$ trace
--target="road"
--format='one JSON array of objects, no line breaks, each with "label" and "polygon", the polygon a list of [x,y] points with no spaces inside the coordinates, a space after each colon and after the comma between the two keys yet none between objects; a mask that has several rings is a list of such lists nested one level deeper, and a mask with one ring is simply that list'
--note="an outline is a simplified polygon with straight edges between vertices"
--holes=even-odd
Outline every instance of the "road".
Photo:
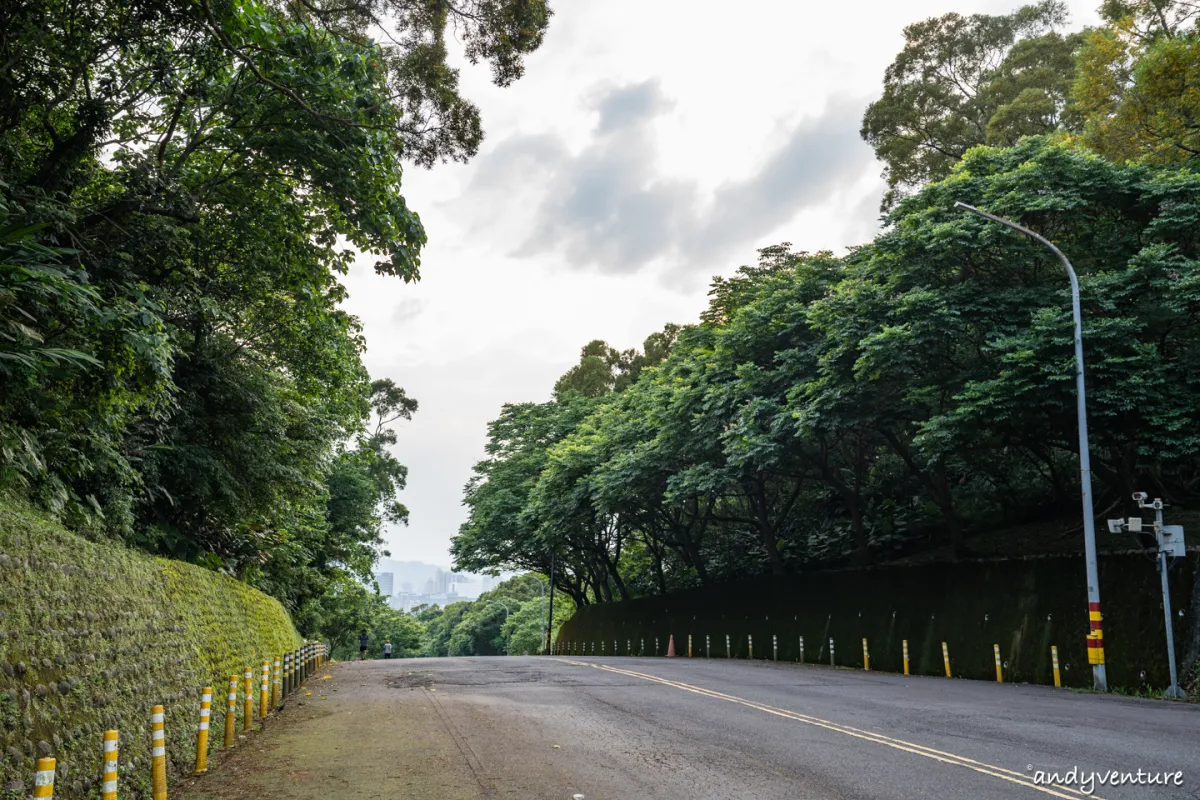
[{"label": "road", "polygon": [[820,798],[1080,798],[1079,787],[1035,784],[1036,771],[1183,773],[1181,786],[1094,785],[1092,796],[1106,798],[1200,798],[1200,706],[1029,686],[898,675],[765,662],[648,658],[497,657],[376,661],[338,664],[310,683],[311,696],[299,698],[209,774],[186,787],[185,800],[355,799],[472,800],[479,798],[615,799]]}]

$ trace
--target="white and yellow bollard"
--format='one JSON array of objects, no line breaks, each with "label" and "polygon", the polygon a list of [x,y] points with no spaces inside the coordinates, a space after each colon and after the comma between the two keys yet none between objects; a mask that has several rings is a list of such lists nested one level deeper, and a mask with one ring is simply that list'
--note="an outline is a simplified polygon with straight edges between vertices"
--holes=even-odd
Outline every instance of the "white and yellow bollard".
[{"label": "white and yellow bollard", "polygon": [[865,636],[862,640],[863,657],[864,665],[864,671],[870,671],[869,656],[868,641]]},{"label": "white and yellow bollard", "polygon": [[706,658],[711,658],[711,637],[708,633],[705,636],[706,654]]},{"label": "white and yellow bollard", "polygon": [[910,675],[909,660],[909,653],[907,640],[902,640],[903,670],[903,675]]},{"label": "white and yellow bollard", "polygon": [[692,638],[692,634],[688,634],[687,650],[687,654],[690,659],[693,655]]},{"label": "white and yellow bollard", "polygon": [[1003,682],[1002,664],[999,644],[994,644],[994,651],[996,675],[996,679],[999,684]]},{"label": "white and yellow bollard", "polygon": [[285,698],[291,691],[291,653],[284,653],[283,672],[283,694]]},{"label": "white and yellow bollard", "polygon": [[235,738],[238,679],[238,675],[232,675],[229,679],[227,698],[227,708],[225,718],[224,736],[223,745],[226,748],[234,747]]},{"label": "white and yellow bollard", "polygon": [[614,640],[613,653],[614,656],[619,655],[618,640]]},{"label": "white and yellow bollard", "polygon": [[803,664],[805,660],[804,652],[805,648],[804,643],[804,637],[799,635],[799,663]]},{"label": "white and yellow bollard", "polygon": [[753,642],[752,635],[748,633],[748,659],[753,660]]},{"label": "white and yellow bollard", "polygon": [[37,760],[33,797],[39,800],[46,798],[53,798],[56,767],[56,758],[41,758]]},{"label": "white and yellow bollard", "polygon": [[195,768],[195,774],[201,774],[207,770],[207,760],[210,722],[212,691],[212,687],[204,687],[202,693],[199,722],[197,732],[197,746]]},{"label": "white and yellow bollard", "polygon": [[265,660],[262,662],[261,673],[260,690],[259,707],[260,719],[264,719],[268,716],[269,710],[269,662]]},{"label": "white and yellow bollard", "polygon": [[830,657],[830,663],[831,667],[836,667],[835,658],[835,647],[834,640],[832,637],[829,639]]},{"label": "white and yellow bollard", "polygon": [[101,790],[101,800],[117,800],[118,794],[118,769],[119,747],[119,734],[117,730],[106,730],[103,736],[103,766]]},{"label": "white and yellow bollard", "polygon": [[1058,655],[1057,647],[1052,645],[1051,650],[1052,661],[1053,677],[1055,687],[1061,687],[1061,679]]},{"label": "white and yellow bollard", "polygon": [[944,663],[945,675],[947,678],[951,678],[952,674],[949,654],[948,650],[948,646],[946,642],[942,642],[942,647]]},{"label": "white and yellow bollard", "polygon": [[253,675],[251,667],[247,667],[244,672],[244,708],[243,731],[248,733],[252,728],[252,721],[254,714],[253,687]]},{"label": "white and yellow bollard", "polygon": [[773,633],[772,637],[773,651],[772,660],[778,661],[778,650],[777,635]]},{"label": "white and yellow bollard", "polygon": [[275,657],[273,665],[273,684],[272,688],[273,696],[273,706],[280,707],[282,700],[282,666],[280,657]]},{"label": "white and yellow bollard", "polygon": [[153,800],[167,800],[167,786],[164,721],[164,709],[162,705],[157,705],[152,708],[152,739],[151,784]]},{"label": "white and yellow bollard", "polygon": [[729,634],[726,634],[726,643],[727,659],[732,657],[731,652],[731,639]]}]

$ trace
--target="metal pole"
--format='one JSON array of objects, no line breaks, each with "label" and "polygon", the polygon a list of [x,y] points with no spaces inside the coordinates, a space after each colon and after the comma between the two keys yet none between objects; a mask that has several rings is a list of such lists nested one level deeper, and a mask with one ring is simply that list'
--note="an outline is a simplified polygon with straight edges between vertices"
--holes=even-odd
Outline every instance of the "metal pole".
[{"label": "metal pole", "polygon": [[554,597],[555,565],[556,567],[555,553],[551,552],[551,556],[549,581],[550,589],[548,622],[545,634],[545,654],[550,655],[550,642],[552,635],[554,601]]},{"label": "metal pole", "polygon": [[1103,652],[1103,644],[1091,479],[1090,456],[1088,440],[1079,284],[1074,269],[1064,254],[1050,241],[1031,230],[1009,220],[996,216],[959,201],[955,206],[1007,226],[1025,234],[1049,248],[1060,260],[1065,268],[1071,284],[1074,331],[1074,347],[1076,367],[1077,411],[1082,504],[1090,631],[1088,638],[1089,658],[1092,662],[1094,688],[1099,691],[1108,691]]},{"label": "metal pole", "polygon": [[546,610],[545,605],[545,582],[538,578],[541,590],[541,604],[542,626],[542,641],[547,642]]},{"label": "metal pole", "polygon": [[1167,554],[1164,547],[1163,514],[1161,508],[1156,510],[1156,534],[1158,546],[1158,558],[1160,565],[1168,658],[1170,681],[1170,685],[1165,694],[1172,698],[1183,698],[1184,694],[1178,685],[1174,643],[1172,613],[1169,592]]}]

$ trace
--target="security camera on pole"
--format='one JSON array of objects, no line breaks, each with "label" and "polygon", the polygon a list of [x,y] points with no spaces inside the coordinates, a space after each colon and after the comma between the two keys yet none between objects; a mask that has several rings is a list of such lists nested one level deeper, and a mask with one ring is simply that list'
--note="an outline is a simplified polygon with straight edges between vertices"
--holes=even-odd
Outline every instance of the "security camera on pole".
[{"label": "security camera on pole", "polygon": [[[1182,699],[1185,695],[1178,685],[1174,645],[1172,613],[1170,601],[1168,574],[1168,559],[1186,557],[1186,550],[1183,527],[1179,525],[1163,525],[1163,501],[1158,498],[1148,502],[1148,493],[1136,492],[1131,495],[1141,509],[1149,508],[1155,510],[1155,521],[1152,526],[1156,536],[1157,546],[1157,558],[1160,566],[1169,668],[1170,684],[1165,693],[1167,697]],[[1143,526],[1141,517],[1132,517],[1128,519],[1110,519],[1107,524],[1111,533],[1143,533]]]}]

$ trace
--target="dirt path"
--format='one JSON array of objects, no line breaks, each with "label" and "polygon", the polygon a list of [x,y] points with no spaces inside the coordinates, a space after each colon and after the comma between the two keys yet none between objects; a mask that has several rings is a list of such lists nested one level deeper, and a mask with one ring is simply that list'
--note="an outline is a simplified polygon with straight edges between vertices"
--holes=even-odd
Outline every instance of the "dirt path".
[{"label": "dirt path", "polygon": [[400,661],[332,664],[307,683],[312,696],[294,695],[283,710],[268,718],[265,731],[242,739],[228,755],[218,756],[207,774],[187,782],[171,795],[182,800],[368,800],[396,798],[466,800],[491,796],[491,789],[476,776],[483,774],[461,735],[441,710],[436,691],[417,661],[403,662],[407,669],[397,669]]}]

